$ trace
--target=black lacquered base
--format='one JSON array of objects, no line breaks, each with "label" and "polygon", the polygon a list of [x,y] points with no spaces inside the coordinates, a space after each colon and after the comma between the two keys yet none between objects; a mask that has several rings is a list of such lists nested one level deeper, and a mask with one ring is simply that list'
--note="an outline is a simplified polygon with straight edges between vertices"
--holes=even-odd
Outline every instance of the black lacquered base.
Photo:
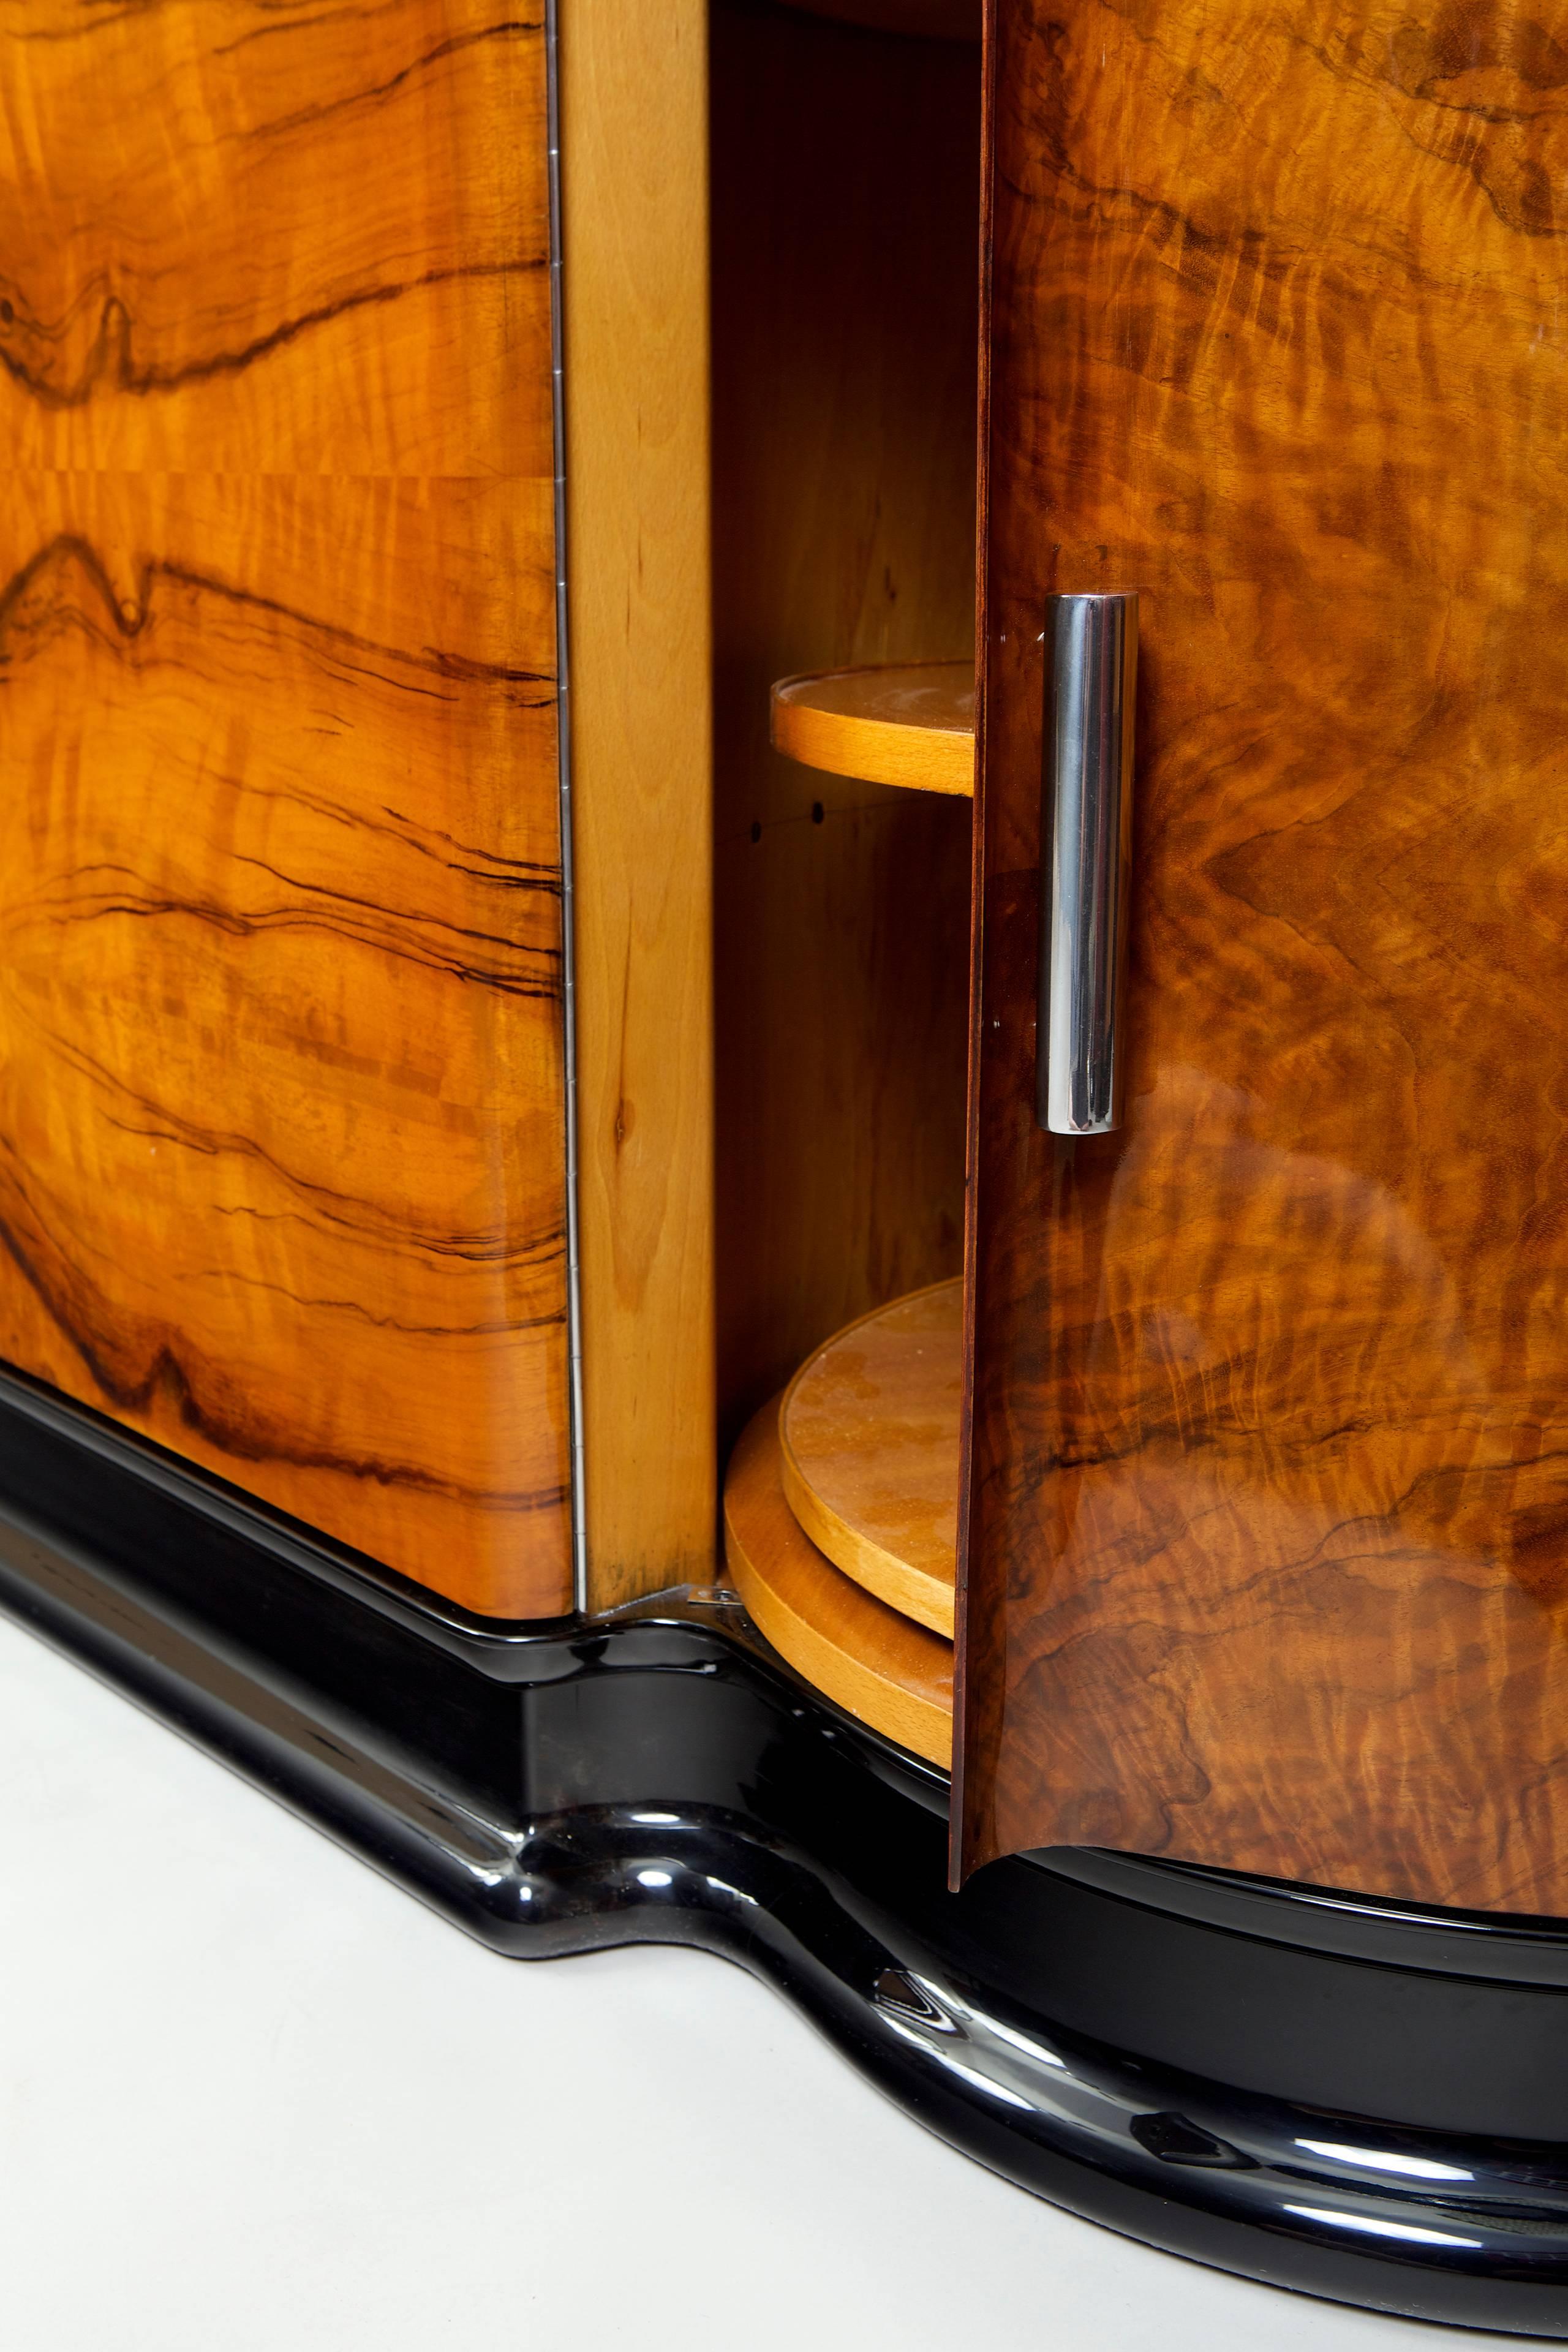
[{"label": "black lacquered base", "polygon": [[942,2137],[1036,2192],[1141,2240],[1257,2278],[1391,2312],[1568,2339],[1568,1927],[1339,1899],[1130,1857],[1066,1852],[994,1864],[957,1897],[944,1891],[946,1781],[837,1714],[770,1660],[735,1610],[695,1599],[597,1624],[500,1629],[445,1611],[19,1383],[0,1384],[0,1603],[499,1949],[540,1958],[630,1941],[684,1940],[740,1961],[795,2000],[862,2071]]}]

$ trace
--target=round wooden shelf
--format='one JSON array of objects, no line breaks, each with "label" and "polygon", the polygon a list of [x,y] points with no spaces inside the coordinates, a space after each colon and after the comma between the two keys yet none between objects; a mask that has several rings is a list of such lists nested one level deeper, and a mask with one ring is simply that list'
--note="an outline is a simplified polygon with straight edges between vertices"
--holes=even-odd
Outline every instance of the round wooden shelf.
[{"label": "round wooden shelf", "polygon": [[925,662],[824,672],[778,681],[771,691],[771,739],[776,750],[805,765],[864,781],[973,797],[974,751],[974,676],[971,662]]},{"label": "round wooden shelf", "polygon": [[952,1765],[952,1644],[884,1604],[836,1569],[804,1533],[785,1497],[781,1475],[779,1399],[756,1414],[735,1448],[725,1484],[724,1514],[728,1573],[763,1636],[809,1682],[856,1717],[945,1770]]},{"label": "round wooden shelf", "polygon": [[786,1391],[780,1414],[781,1474],[784,1496],[804,1531],[834,1565],[882,1601],[948,1639],[952,1638],[962,1394],[962,1284],[956,1278],[917,1292],[868,1314],[836,1335],[803,1366]]}]

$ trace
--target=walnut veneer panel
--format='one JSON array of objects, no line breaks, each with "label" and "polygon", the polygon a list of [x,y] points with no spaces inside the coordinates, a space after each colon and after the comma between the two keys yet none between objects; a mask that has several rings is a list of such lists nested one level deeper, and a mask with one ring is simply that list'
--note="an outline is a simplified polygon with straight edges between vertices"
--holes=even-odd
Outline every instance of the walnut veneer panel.
[{"label": "walnut veneer panel", "polygon": [[542,29],[456,0],[396,0],[372,12],[212,0],[88,12],[55,0],[16,0],[0,14],[0,1354],[384,1562],[486,1612],[542,1613],[568,1603],[561,978],[544,57]]},{"label": "walnut veneer panel", "polygon": [[[983,792],[984,948],[978,1037],[975,1385],[964,1652],[963,1856],[1083,1842],[1467,1906],[1568,1912],[1568,898],[1565,479],[1562,96],[1568,88],[1568,9],[1159,0],[1053,10],[1002,0],[994,54]],[[1120,1135],[1070,1143],[1033,1123],[1043,598],[1053,589],[1143,592],[1128,1109]]]}]

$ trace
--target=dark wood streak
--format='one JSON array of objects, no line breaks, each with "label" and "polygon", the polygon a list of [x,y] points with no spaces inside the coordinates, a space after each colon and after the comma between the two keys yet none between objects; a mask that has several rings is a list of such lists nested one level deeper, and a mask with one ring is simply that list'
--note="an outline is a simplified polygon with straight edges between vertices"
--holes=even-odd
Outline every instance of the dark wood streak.
[{"label": "dark wood streak", "polygon": [[[1058,1842],[1104,1844],[1428,1901],[1568,1912],[1568,829],[1561,807],[1568,691],[1552,652],[1568,627],[1567,351],[1559,323],[1568,11],[1444,5],[1418,25],[1377,0],[1311,0],[1283,16],[1194,0],[1045,7],[1002,0],[993,66],[980,985],[975,1029],[973,1441],[961,1658],[962,1862]],[[1033,1126],[1043,599],[1052,590],[1125,586],[1144,592],[1128,1116],[1119,1136],[1071,1144]]]},{"label": "dark wood streak", "polygon": [[9,198],[0,258],[0,1355],[461,1602],[510,1616],[568,1605],[565,1201],[544,61],[541,30],[449,0],[275,19],[257,0],[181,0],[82,19],[55,0],[25,0],[1,41],[0,170]]},{"label": "dark wood streak", "polygon": [[[568,1486],[513,1490],[466,1484],[408,1462],[300,1446],[288,1420],[271,1421],[236,1393],[222,1367],[163,1344],[128,1374],[122,1333],[110,1334],[108,1345],[93,1328],[90,1310],[84,1312],[79,1282],[51,1287],[50,1253],[31,1257],[14,1223],[0,1213],[0,1245],[55,1323],[68,1335],[92,1382],[96,1403],[138,1423],[171,1408],[182,1425],[233,1463],[321,1471],[388,1488],[434,1496],[477,1512],[533,1515],[560,1510],[569,1501]],[[471,1338],[485,1330],[510,1334],[521,1329],[549,1329],[557,1337],[565,1315],[488,1326],[417,1326],[370,1316],[353,1300],[317,1300],[294,1296],[279,1286],[266,1286],[300,1307],[322,1311],[329,1318],[358,1311],[376,1328],[415,1338]],[[212,1269],[217,1279],[233,1282],[233,1269]]]},{"label": "dark wood streak", "polygon": [[[300,894],[292,904],[245,907],[137,892],[134,867],[100,862],[62,874],[46,902],[30,902],[47,921],[61,923],[116,914],[146,919],[182,914],[242,938],[265,928],[318,929],[340,937],[358,938],[475,984],[557,1001],[562,988],[558,913],[551,908],[545,940],[520,940],[511,932],[439,921],[414,907],[382,900],[286,872],[274,862],[237,852],[235,861]],[[27,562],[0,593],[0,685],[14,657],[10,639],[14,630],[26,645],[27,621],[40,633],[67,616],[70,625],[96,628],[96,622],[67,594],[42,600],[37,614],[29,614],[27,597],[45,586],[56,563],[79,563],[100,599],[109,629],[97,631],[104,643],[119,635],[131,648],[149,625],[154,585],[158,576],[294,623],[318,643],[312,657],[330,664],[342,643],[374,656],[376,667],[359,673],[402,691],[424,691],[401,673],[411,667],[446,677],[543,683],[531,674],[497,665],[464,664],[426,649],[410,663],[395,651],[323,626],[298,610],[173,566],[143,565],[135,611],[121,609],[97,553],[76,537],[63,534]],[[534,891],[558,901],[560,873],[493,877],[470,867],[469,877],[485,887]],[[440,933],[498,951],[489,966],[439,950]],[[76,886],[100,874],[116,877],[114,888],[82,895]],[[237,794],[247,791],[243,779],[227,779]]]},{"label": "dark wood streak", "polygon": [[4,37],[6,41],[19,44],[74,42],[89,38],[107,28],[141,21],[168,4],[166,0],[127,0],[127,5],[110,12],[94,10],[89,16],[84,10],[72,10],[79,21],[60,26],[7,26]]},{"label": "dark wood streak", "polygon": [[[170,392],[227,373],[237,373],[289,346],[302,336],[365,308],[395,302],[422,290],[465,279],[513,277],[547,268],[543,257],[521,261],[427,272],[416,278],[355,289],[337,299],[277,323],[236,351],[221,350],[174,366],[137,366],[131,356],[135,322],[119,296],[102,297],[98,330],[76,381],[64,387],[55,386],[0,339],[0,366],[41,405],[55,410],[80,407],[100,394],[122,393],[138,398]],[[17,315],[5,323],[41,341],[52,340],[49,329]]]},{"label": "dark wood streak", "polygon": [[[385,79],[328,101],[300,108],[289,114],[258,123],[247,136],[268,138],[314,125],[344,110],[375,106],[403,89],[412,79],[481,43],[521,37],[534,43],[544,33],[543,18],[537,20],[504,20],[440,42]],[[229,54],[230,48],[219,48],[214,55]]]},{"label": "dark wood streak", "polygon": [[[302,27],[377,21],[384,13],[384,0],[371,0],[371,5],[323,9],[308,18],[291,15],[284,22],[257,25],[229,42],[221,43],[210,52],[215,57],[226,57],[262,40],[297,35]],[[152,0],[152,5],[162,5],[162,0]]]},{"label": "dark wood streak", "polygon": [[[552,709],[554,698],[554,673],[473,659],[426,646],[412,654],[343,629],[303,609],[180,564],[149,559],[139,566],[137,593],[130,604],[119,598],[100,552],[77,533],[60,532],[28,557],[0,590],[0,671],[11,659],[6,639],[29,593],[54,564],[70,560],[80,564],[97,592],[111,631],[129,640],[140,635],[148,620],[153,589],[158,578],[294,623],[323,640],[320,659],[331,659],[337,645],[376,656],[382,666],[367,674],[413,691],[426,691],[396,673],[421,670],[453,679],[531,684],[544,689],[529,707]],[[77,625],[93,626],[92,619],[79,608],[71,614]]]}]

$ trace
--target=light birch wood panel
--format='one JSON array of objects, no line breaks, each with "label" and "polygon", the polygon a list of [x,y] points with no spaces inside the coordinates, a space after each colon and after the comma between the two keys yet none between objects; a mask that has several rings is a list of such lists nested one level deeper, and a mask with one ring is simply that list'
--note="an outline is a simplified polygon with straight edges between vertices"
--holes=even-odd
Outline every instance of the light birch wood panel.
[{"label": "light birch wood panel", "polygon": [[718,1540],[713,1338],[711,702],[709,499],[707,5],[699,0],[563,0],[560,31],[572,740],[588,1600],[600,1609],[678,1582],[711,1580]]}]

